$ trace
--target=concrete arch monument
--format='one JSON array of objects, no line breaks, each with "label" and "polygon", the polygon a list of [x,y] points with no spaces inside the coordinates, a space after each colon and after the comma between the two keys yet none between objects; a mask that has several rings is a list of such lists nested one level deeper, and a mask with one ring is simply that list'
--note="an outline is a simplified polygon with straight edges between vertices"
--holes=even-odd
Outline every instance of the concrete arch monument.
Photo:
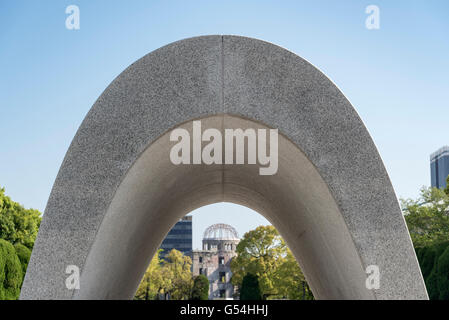
[{"label": "concrete arch monument", "polygon": [[[279,231],[300,263],[316,299],[427,299],[427,294],[411,241],[395,194],[379,154],[363,123],[350,103],[333,83],[311,64],[291,52],[269,43],[244,37],[219,35],[197,37],[169,44],[136,61],[114,80],[98,99],[82,123],[65,157],[53,187],[31,258],[21,294],[21,299],[127,299],[132,298],[149,261],[165,235],[178,219],[195,208],[220,201],[234,202],[254,209],[266,217]],[[200,120],[203,128],[237,128],[278,129],[278,169],[275,175],[260,175],[257,166],[244,164],[176,165],[169,160],[171,130],[182,127],[191,133],[193,120]],[[70,290],[66,287],[67,266],[77,266],[81,272],[80,289]],[[372,265],[378,266],[380,274],[380,288],[369,290],[366,286],[366,268]]]}]

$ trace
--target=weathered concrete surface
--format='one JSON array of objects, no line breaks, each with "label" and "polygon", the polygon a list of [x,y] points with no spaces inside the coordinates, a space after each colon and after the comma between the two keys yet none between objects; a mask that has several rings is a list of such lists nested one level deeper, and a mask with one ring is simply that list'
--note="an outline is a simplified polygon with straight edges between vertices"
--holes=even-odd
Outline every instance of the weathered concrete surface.
[{"label": "weathered concrete surface", "polygon": [[[199,206],[220,201],[230,201],[251,207],[267,217],[281,233],[299,261],[316,297],[323,299],[427,299],[427,294],[412,245],[395,194],[376,148],[362,122],[348,101],[332,82],[313,66],[289,51],[259,40],[232,36],[206,36],[179,41],[152,52],[130,66],[108,87],[94,105],[79,129],[67,153],[52,190],[22,289],[21,299],[88,299],[131,298],[149,261],[165,235],[178,218]],[[172,165],[169,159],[169,130],[179,126],[191,128],[191,120],[201,118],[204,127],[225,128],[278,128],[281,135],[279,141],[279,170],[275,176],[259,176],[258,167],[243,165]],[[68,290],[65,285],[66,265],[78,265],[82,272],[80,290]],[[365,267],[377,264],[381,270],[380,290],[365,289]]]}]

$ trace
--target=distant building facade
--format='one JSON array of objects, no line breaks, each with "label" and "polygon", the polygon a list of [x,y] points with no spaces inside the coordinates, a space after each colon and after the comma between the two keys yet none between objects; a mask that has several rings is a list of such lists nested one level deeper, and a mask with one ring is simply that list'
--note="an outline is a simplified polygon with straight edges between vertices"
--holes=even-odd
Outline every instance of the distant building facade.
[{"label": "distant building facade", "polygon": [[203,236],[202,245],[202,250],[193,250],[191,254],[192,262],[192,273],[194,277],[200,274],[205,275],[209,281],[209,299],[232,299],[234,296],[234,287],[231,282],[231,278],[232,274],[230,266],[232,258],[236,256],[236,247],[239,242],[238,234],[232,226],[225,224],[214,224],[206,229]]},{"label": "distant building facade", "polygon": [[438,188],[446,188],[446,179],[449,174],[449,146],[445,146],[430,155],[431,180],[431,186]]},{"label": "distant building facade", "polygon": [[176,249],[186,255],[189,255],[192,250],[192,216],[185,216],[179,221],[174,225],[162,242],[160,247],[163,251],[162,253],[162,257],[169,253],[172,249]]}]

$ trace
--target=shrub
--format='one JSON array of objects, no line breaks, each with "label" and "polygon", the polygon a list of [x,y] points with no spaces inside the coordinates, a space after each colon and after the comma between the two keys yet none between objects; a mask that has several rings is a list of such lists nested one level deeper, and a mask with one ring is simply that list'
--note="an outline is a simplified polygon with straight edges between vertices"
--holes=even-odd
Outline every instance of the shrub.
[{"label": "shrub", "polygon": [[0,300],[13,300],[18,299],[20,293],[20,289],[23,277],[22,267],[20,261],[12,244],[0,238]]},{"label": "shrub", "polygon": [[443,242],[427,247],[417,248],[416,251],[419,262],[429,296],[429,300],[449,300],[449,242]]},{"label": "shrub", "polygon": [[436,255],[436,251],[434,247],[423,247],[425,248],[421,248],[422,253],[421,256],[418,256],[422,273],[424,278],[427,279],[430,275],[432,271],[434,268]]},{"label": "shrub", "polygon": [[209,281],[205,275],[198,275],[194,280],[191,297],[191,300],[208,300],[209,285]]},{"label": "shrub", "polygon": [[437,272],[438,277],[438,281],[437,286],[438,284],[439,298],[441,300],[449,300],[449,247],[447,247],[443,253],[438,259]]},{"label": "shrub", "polygon": [[258,277],[252,274],[248,273],[243,277],[242,284],[240,292],[240,300],[260,300],[262,299],[261,292],[260,290]]},{"label": "shrub", "polygon": [[17,255],[21,264],[22,268],[22,272],[23,276],[22,278],[24,278],[30,258],[31,254],[31,251],[25,246],[21,244],[15,244],[14,247]]}]

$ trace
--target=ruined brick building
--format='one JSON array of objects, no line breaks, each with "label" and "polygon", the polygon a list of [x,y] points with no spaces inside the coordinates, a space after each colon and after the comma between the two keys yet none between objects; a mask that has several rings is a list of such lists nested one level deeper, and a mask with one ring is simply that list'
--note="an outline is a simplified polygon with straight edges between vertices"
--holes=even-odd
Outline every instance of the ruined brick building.
[{"label": "ruined brick building", "polygon": [[209,299],[230,299],[234,298],[234,287],[230,281],[232,274],[230,264],[233,257],[236,256],[236,247],[239,241],[239,237],[237,232],[232,226],[225,224],[215,224],[208,227],[204,233],[202,243],[202,250],[193,250],[191,254],[192,260],[192,271],[194,276],[204,274],[209,280],[210,285],[209,290]]}]

